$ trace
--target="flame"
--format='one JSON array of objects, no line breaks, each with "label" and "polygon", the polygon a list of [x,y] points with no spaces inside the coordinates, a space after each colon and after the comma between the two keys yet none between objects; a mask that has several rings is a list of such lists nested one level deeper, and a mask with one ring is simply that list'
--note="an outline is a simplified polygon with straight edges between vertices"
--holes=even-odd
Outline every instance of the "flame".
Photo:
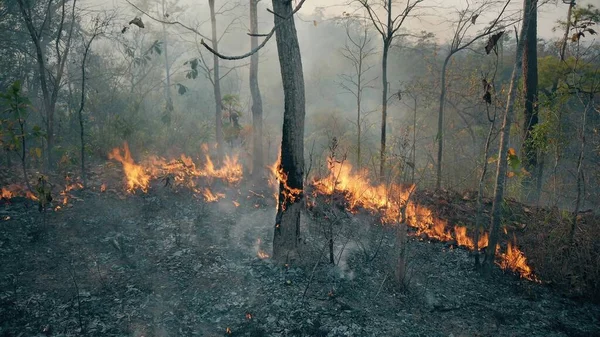
[{"label": "flame", "polygon": [[137,188],[147,193],[151,180],[161,179],[166,186],[181,186],[186,187],[195,192],[205,194],[205,190],[197,188],[197,178],[201,177],[206,179],[210,182],[214,179],[219,179],[226,182],[231,185],[239,183],[243,176],[243,169],[237,155],[225,157],[221,168],[216,168],[208,153],[208,148],[205,144],[202,148],[205,153],[205,164],[201,167],[196,164],[191,157],[181,154],[179,158],[170,160],[156,156],[150,156],[138,164],[133,161],[127,143],[125,143],[123,156],[119,148],[113,149],[109,156],[110,159],[114,159],[122,163],[126,177],[127,185],[127,191],[133,193]]},{"label": "flame", "polygon": [[[473,239],[467,235],[467,228],[463,226],[454,226],[455,234],[455,238],[458,245],[473,250],[475,247]],[[478,242],[478,248],[481,249],[487,247],[488,243],[489,237],[487,232],[483,232],[479,237]]]},{"label": "flame", "polygon": [[260,248],[261,244],[261,240],[262,239],[258,238],[256,244],[257,256],[261,259],[266,259],[270,257],[269,255]]},{"label": "flame", "polygon": [[205,188],[202,190],[202,194],[207,202],[215,202],[225,197],[225,194],[223,193],[215,193],[213,194],[211,190],[209,188]]},{"label": "flame", "polygon": [[[346,162],[341,162],[328,158],[329,173],[326,177],[314,180],[313,184],[317,194],[332,195],[337,192],[344,195],[347,209],[355,214],[361,208],[381,216],[381,222],[385,224],[392,224],[404,221],[410,226],[416,229],[418,235],[422,234],[434,239],[445,241],[456,240],[458,245],[472,250],[475,248],[474,241],[467,233],[467,227],[455,225],[453,234],[448,230],[449,224],[445,220],[437,218],[432,210],[408,199],[415,188],[415,185],[405,186],[394,184],[383,184],[375,185],[371,183],[368,172],[364,170],[357,172],[352,172],[352,166]],[[499,254],[499,265],[504,269],[512,270],[531,280],[535,280],[531,268],[527,265],[525,256],[510,242],[506,254]],[[478,249],[488,247],[488,233],[484,232],[478,237]]]},{"label": "flame", "polygon": [[14,196],[13,195],[12,191],[8,190],[8,189],[3,187],[0,191],[0,197],[3,199],[10,199]]},{"label": "flame", "polygon": [[8,200],[15,197],[19,196],[23,196],[31,200],[36,201],[38,200],[37,196],[30,191],[26,187],[16,184],[11,184],[7,186],[0,188],[0,199]]},{"label": "flame", "polygon": [[514,244],[508,241],[506,253],[500,254],[500,261],[496,263],[504,270],[510,270],[518,274],[522,277],[532,281],[539,281],[535,276],[531,268],[527,263],[527,259],[523,253],[523,252],[519,250],[516,244],[516,238],[513,238]]},{"label": "flame", "polygon": [[253,316],[252,315],[251,313],[246,313],[245,317],[246,317],[247,320],[251,320]]},{"label": "flame", "polygon": [[106,184],[104,183],[103,182],[100,188],[100,190],[101,192],[105,192],[106,190]]},{"label": "flame", "polygon": [[275,192],[275,198],[279,206],[279,194],[283,195],[283,199],[281,203],[282,210],[285,210],[286,204],[295,202],[298,197],[300,196],[303,191],[302,189],[290,187],[288,184],[288,177],[281,164],[281,153],[277,160],[270,168],[271,171],[276,180],[275,185],[279,185],[283,187],[282,191]]},{"label": "flame", "polygon": [[236,206],[234,207],[239,207],[240,203],[234,200],[231,202]]},{"label": "flame", "polygon": [[134,193],[137,188],[141,189],[145,193],[147,192],[150,181],[150,176],[147,174],[142,166],[135,164],[130,152],[127,142],[125,142],[123,149],[123,156],[119,148],[114,148],[110,154],[109,152],[108,158],[117,160],[123,165],[123,169],[126,176],[127,190],[130,193]]}]

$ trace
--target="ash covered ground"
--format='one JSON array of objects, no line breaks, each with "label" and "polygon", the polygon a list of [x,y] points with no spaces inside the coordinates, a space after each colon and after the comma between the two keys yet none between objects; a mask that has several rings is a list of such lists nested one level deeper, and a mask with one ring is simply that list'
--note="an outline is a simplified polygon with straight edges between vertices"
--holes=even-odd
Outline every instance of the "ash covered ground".
[{"label": "ash covered ground", "polygon": [[486,280],[473,270],[473,259],[469,252],[444,243],[432,243],[415,236],[409,236],[406,287],[399,287],[393,280],[392,255],[394,232],[374,224],[376,220],[364,215],[348,216],[336,225],[334,266],[328,264],[326,232],[308,213],[304,215],[303,241],[306,261],[301,265],[279,267],[260,254],[270,253],[275,202],[248,192],[248,188],[227,189],[227,198],[208,204],[187,193],[176,193],[166,187],[156,186],[147,193],[128,196],[110,189],[105,192],[74,191],[70,206],[47,214],[46,223],[34,202],[17,198],[0,206],[0,336],[385,336],[600,336],[600,306],[580,300],[568,299],[548,286],[521,279],[498,269]]}]

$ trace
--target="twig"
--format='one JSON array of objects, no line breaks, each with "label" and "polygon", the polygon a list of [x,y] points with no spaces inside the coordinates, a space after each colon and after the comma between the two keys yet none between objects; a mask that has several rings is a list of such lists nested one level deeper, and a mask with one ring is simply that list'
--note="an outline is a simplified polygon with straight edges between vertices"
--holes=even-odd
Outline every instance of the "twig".
[{"label": "twig", "polygon": [[388,275],[386,272],[386,274],[376,294],[375,293],[375,297],[376,299],[382,289],[383,286],[386,280],[387,280]]}]

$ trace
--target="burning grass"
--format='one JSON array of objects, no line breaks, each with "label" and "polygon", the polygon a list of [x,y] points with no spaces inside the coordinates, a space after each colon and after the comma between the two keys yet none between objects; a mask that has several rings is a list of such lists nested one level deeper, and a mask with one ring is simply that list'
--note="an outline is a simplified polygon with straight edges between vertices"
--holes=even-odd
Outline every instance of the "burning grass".
[{"label": "burning grass", "polygon": [[[453,229],[447,221],[436,216],[432,208],[427,207],[413,201],[411,197],[415,191],[415,185],[403,186],[391,183],[387,184],[374,184],[370,181],[368,171],[353,172],[351,164],[330,158],[328,162],[329,173],[326,177],[315,179],[312,184],[314,188],[313,197],[320,195],[331,196],[337,193],[343,195],[346,207],[351,212],[356,212],[361,208],[379,217],[384,225],[393,225],[403,221],[416,230],[416,234],[445,242],[454,241],[457,245],[471,250],[475,249],[474,239],[469,236],[467,227],[455,225]],[[499,253],[497,264],[503,269],[512,271],[529,280],[537,280],[533,274],[532,269],[527,264],[527,260],[522,252],[517,248],[516,243],[509,243],[506,253]],[[484,232],[479,235],[478,244],[479,249],[486,248],[488,244],[488,233]]]},{"label": "burning grass", "polygon": [[110,152],[108,157],[121,163],[125,176],[126,189],[128,193],[135,193],[138,189],[147,194],[151,182],[157,180],[163,181],[165,186],[184,187],[201,196],[208,202],[214,202],[224,198],[226,194],[214,192],[208,187],[200,185],[199,178],[204,178],[205,184],[210,184],[215,180],[220,180],[231,185],[239,183],[243,176],[242,166],[238,161],[237,156],[226,156],[221,167],[217,168],[208,154],[208,146],[203,146],[205,161],[203,166],[198,165],[189,157],[183,154],[177,159],[169,160],[156,156],[151,156],[137,163],[133,159],[127,143],[124,143],[123,149],[115,148]]}]

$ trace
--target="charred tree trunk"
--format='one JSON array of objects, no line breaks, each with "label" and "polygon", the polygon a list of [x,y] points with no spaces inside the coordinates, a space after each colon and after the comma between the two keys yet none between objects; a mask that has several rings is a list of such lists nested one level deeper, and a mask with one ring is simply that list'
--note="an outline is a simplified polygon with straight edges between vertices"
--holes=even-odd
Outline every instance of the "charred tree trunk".
[{"label": "charred tree trunk", "polygon": [[[220,84],[220,78],[219,57],[213,53],[213,87],[215,102],[216,136],[218,152],[217,157],[217,161],[221,163],[224,156],[224,141],[222,127],[222,100]],[[211,24],[211,43],[214,51],[218,52],[218,42],[215,7],[215,0],[209,0]]]},{"label": "charred tree trunk", "polygon": [[451,51],[445,59],[443,65],[442,69],[441,84],[441,89],[439,102],[438,123],[438,131],[436,136],[438,144],[437,162],[436,171],[436,188],[441,189],[442,170],[443,146],[444,122],[444,109],[446,93],[446,72],[447,66],[451,57],[453,54]]},{"label": "charred tree trunk", "polygon": [[[250,62],[250,69],[249,82],[252,100],[252,108],[251,106],[253,125],[253,159],[252,174],[255,181],[259,181],[263,177],[264,169],[263,138],[263,112],[262,99],[258,80],[259,52],[252,54]],[[257,7],[259,0],[250,0],[250,22],[251,42],[251,50],[257,48],[258,44],[258,37],[254,34],[258,34],[258,22]]]},{"label": "charred tree trunk", "polygon": [[522,155],[524,167],[531,174],[524,179],[524,186],[527,200],[536,204],[538,199],[537,190],[536,177],[540,177],[541,172],[537,170],[538,162],[538,152],[537,147],[532,138],[532,132],[538,123],[538,77],[537,54],[537,0],[525,0],[526,12],[530,13],[530,17],[526,37],[523,59],[523,71],[524,105],[525,109],[524,113],[523,136],[523,155]]},{"label": "charred tree trunk", "polygon": [[276,32],[276,37],[284,94],[284,116],[280,157],[280,163],[278,169],[280,175],[279,194],[274,232],[273,251],[273,259],[280,262],[290,262],[298,257],[298,250],[300,227],[300,216],[302,205],[303,191],[304,149],[305,91],[300,51],[294,19],[289,17],[293,14],[292,2],[288,0],[272,0],[275,25],[280,25]]},{"label": "charred tree trunk", "polygon": [[382,183],[385,179],[384,174],[385,174],[386,152],[386,137],[387,115],[387,102],[388,104],[387,96],[388,92],[387,69],[387,63],[389,48],[390,48],[391,38],[388,38],[384,43],[382,61],[382,120],[381,129],[380,152],[380,169],[379,176]]},{"label": "charred tree trunk", "polygon": [[529,14],[526,6],[524,6],[523,15],[523,23],[519,35],[516,52],[516,60],[511,77],[506,108],[500,132],[501,139],[499,148],[497,169],[491,217],[490,228],[489,244],[485,254],[485,258],[483,262],[483,270],[484,274],[489,275],[493,265],[496,251],[495,247],[499,239],[499,233],[502,216],[502,205],[504,198],[504,187],[507,170],[508,146],[510,135],[510,130],[514,113],[514,104],[516,99],[517,87],[522,68],[523,52],[529,21],[530,12]]}]

